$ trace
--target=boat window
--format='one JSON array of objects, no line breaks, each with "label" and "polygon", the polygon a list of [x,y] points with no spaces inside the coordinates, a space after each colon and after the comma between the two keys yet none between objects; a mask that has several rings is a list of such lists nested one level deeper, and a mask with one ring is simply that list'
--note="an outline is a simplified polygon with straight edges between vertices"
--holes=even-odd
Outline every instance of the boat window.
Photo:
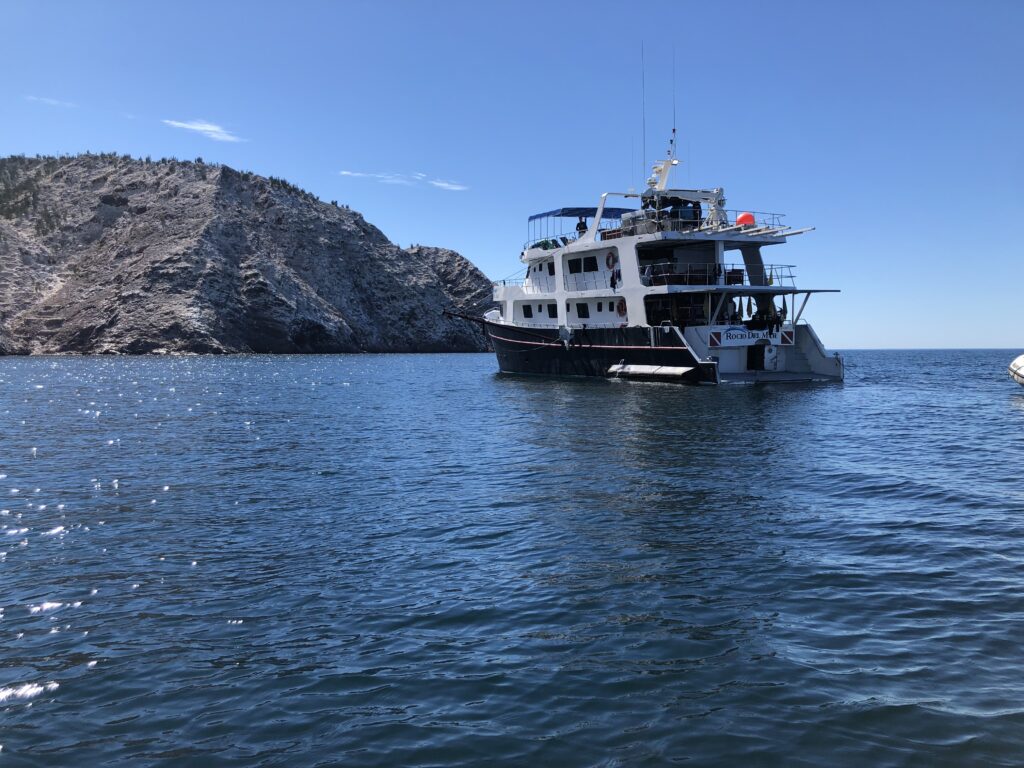
[{"label": "boat window", "polygon": [[603,303],[601,302],[597,302],[597,309],[596,307],[597,312],[602,312],[603,310]]},{"label": "boat window", "polygon": [[537,306],[537,310],[538,314],[542,312],[543,310],[543,306],[542,304],[538,304]]},{"label": "boat window", "polygon": [[588,256],[583,258],[583,272],[594,272],[598,271],[597,256]]},{"label": "boat window", "polygon": [[532,305],[523,305],[522,309],[524,318],[532,318],[533,314]]},{"label": "boat window", "polygon": [[582,261],[580,258],[568,259],[569,274],[579,274],[582,270]]},{"label": "boat window", "polygon": [[552,303],[547,305],[547,310],[549,318],[557,318],[557,304]]},{"label": "boat window", "polygon": [[586,303],[579,303],[576,305],[578,317],[584,319],[589,317],[589,305]]},{"label": "boat window", "polygon": [[551,261],[547,263],[548,272],[549,276],[554,276],[555,272],[555,266],[553,261]]}]

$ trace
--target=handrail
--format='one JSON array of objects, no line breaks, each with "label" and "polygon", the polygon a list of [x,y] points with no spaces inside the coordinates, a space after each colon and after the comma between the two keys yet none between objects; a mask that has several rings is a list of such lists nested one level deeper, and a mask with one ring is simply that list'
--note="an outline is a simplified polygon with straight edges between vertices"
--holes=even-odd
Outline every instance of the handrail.
[{"label": "handrail", "polygon": [[[691,229],[718,229],[739,226],[749,230],[766,228],[780,229],[785,226],[782,222],[785,214],[771,212],[745,211],[738,209],[719,209],[715,211],[700,211],[699,221],[696,216],[697,210],[690,208],[676,208],[658,209],[651,208],[641,210],[623,220],[625,226],[643,222],[678,223],[680,227],[670,227],[674,230],[683,227]],[[754,224],[737,225],[737,219],[742,213],[753,216]]]},{"label": "handrail", "polygon": [[[624,217],[604,217],[599,220],[599,227],[595,233],[595,240],[609,240],[624,236],[668,231],[687,232],[717,233],[727,230],[734,231],[739,235],[756,232],[765,236],[784,236],[789,228],[781,222],[785,214],[773,212],[747,211],[736,209],[701,210],[700,219],[695,218],[696,210],[692,208],[673,208],[659,209],[649,208],[639,210]],[[573,227],[564,230],[539,233],[524,243],[523,250],[538,248],[549,250],[564,247],[585,237],[589,231],[582,233]],[[736,224],[739,214],[751,214],[754,218],[754,224]]]},{"label": "handrail", "polygon": [[746,286],[782,285],[786,287],[795,288],[794,265],[766,264],[751,270],[755,273],[752,280],[751,271],[743,264],[725,264],[658,262],[639,266],[641,283],[646,286],[672,285],[709,286],[735,286],[739,288]]},{"label": "handrail", "polygon": [[[574,330],[584,330],[598,328],[621,328],[625,323],[622,318],[614,322],[595,322],[581,321],[574,318],[569,321],[568,327]],[[494,325],[501,325],[518,328],[535,328],[552,330],[559,328],[557,320],[552,319],[550,323],[533,323],[503,319],[491,321]]]},{"label": "handrail", "polygon": [[491,286],[498,287],[518,287],[522,289],[523,293],[530,294],[550,294],[554,292],[555,288],[555,278],[547,276],[546,279],[542,278],[539,282],[533,277],[525,279],[507,279],[493,282]]},{"label": "handrail", "polygon": [[[582,239],[576,230],[566,230],[538,239],[534,238],[524,242],[523,251],[539,248],[543,250],[554,250],[578,242]],[[598,239],[606,232],[612,232],[621,230],[619,223],[608,227],[602,226],[597,231]],[[618,219],[607,219],[602,221],[602,225],[607,221],[618,221]]]},{"label": "handrail", "polygon": [[[716,264],[663,261],[639,266],[640,281],[645,286],[683,285],[690,286],[734,286],[738,289],[745,287],[779,286],[795,289],[794,265],[778,264],[768,264],[750,269],[744,264]],[[604,271],[563,274],[563,284],[566,291],[616,290],[611,285],[611,273]],[[547,275],[536,277],[500,280],[493,283],[494,287],[518,287],[526,294],[552,294],[555,290],[555,278]]]}]

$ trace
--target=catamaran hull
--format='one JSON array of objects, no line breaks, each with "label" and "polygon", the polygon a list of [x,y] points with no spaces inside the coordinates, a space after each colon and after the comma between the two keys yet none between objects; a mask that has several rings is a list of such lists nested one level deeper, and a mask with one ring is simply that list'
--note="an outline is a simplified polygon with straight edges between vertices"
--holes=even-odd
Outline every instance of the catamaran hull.
[{"label": "catamaran hull", "polygon": [[485,322],[486,330],[495,350],[500,370],[507,373],[565,376],[606,377],[620,375],[625,377],[675,381],[692,384],[718,384],[717,369],[714,363],[698,361],[676,336],[656,329],[632,327],[616,328],[573,329],[570,339],[562,340],[557,329],[528,328]]}]

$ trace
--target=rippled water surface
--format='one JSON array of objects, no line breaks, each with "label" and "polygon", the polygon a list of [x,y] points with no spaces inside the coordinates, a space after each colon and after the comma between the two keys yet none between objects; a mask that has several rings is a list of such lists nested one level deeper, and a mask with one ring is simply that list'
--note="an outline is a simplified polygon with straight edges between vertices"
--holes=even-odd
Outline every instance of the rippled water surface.
[{"label": "rippled water surface", "polygon": [[0,358],[0,765],[627,765],[1020,765],[1024,757],[1024,391],[1005,376],[1013,352],[850,352],[845,385],[703,388],[499,376],[492,356],[354,356],[155,359]]}]

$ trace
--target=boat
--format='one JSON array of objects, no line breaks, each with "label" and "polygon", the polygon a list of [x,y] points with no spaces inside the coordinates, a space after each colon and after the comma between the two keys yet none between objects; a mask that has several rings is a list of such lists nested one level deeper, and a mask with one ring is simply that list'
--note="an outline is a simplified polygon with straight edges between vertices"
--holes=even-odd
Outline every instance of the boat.
[{"label": "boat", "polygon": [[1012,379],[1023,386],[1024,386],[1024,353],[1013,360],[1010,364],[1008,368],[1009,373]]},{"label": "boat", "polygon": [[784,225],[781,215],[727,209],[724,189],[683,189],[669,187],[670,171],[676,166],[674,133],[666,159],[655,164],[643,192],[603,193],[595,207],[562,207],[529,217],[530,237],[519,256],[526,269],[523,278],[500,281],[494,285],[494,307],[480,318],[495,352],[502,373],[601,377],[702,384],[843,381],[845,365],[838,353],[829,353],[803,315],[810,295],[838,291],[797,287],[792,265],[764,263],[761,250],[814,230]]}]

